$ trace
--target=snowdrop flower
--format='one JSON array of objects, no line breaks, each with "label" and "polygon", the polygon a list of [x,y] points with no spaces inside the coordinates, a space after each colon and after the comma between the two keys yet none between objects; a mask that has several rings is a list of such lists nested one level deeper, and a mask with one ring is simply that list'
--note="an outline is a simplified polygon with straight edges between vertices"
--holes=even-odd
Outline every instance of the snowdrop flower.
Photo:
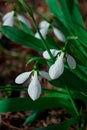
[{"label": "snowdrop flower", "polygon": [[13,18],[14,14],[14,11],[12,11],[7,13],[3,16],[2,21],[3,21],[3,25],[9,26],[13,26],[14,20],[14,16]]},{"label": "snowdrop flower", "polygon": [[[42,35],[44,38],[45,40],[47,32],[50,25],[49,23],[45,21],[41,21],[39,25],[40,31]],[[53,27],[53,32],[54,34],[60,41],[65,42],[66,39],[63,33],[57,28]],[[38,31],[35,35],[35,38],[36,36],[39,40],[40,38],[40,37],[38,33]]]},{"label": "snowdrop flower", "polygon": [[61,42],[65,42],[66,40],[66,39],[63,33],[57,28],[53,27],[53,31],[55,35]]},{"label": "snowdrop flower", "polygon": [[64,70],[64,65],[63,61],[64,53],[62,51],[60,55],[59,54],[55,62],[49,69],[49,74],[52,80],[53,79],[58,79],[56,78],[60,77]]},{"label": "snowdrop flower", "polygon": [[[56,79],[61,76],[64,71],[64,59],[63,61],[64,58],[64,54],[67,60],[67,62],[69,66],[71,69],[75,69],[76,67],[76,62],[74,58],[70,55],[69,54],[65,54],[62,50],[50,49],[50,50],[54,57],[56,56],[57,57],[56,60],[52,66],[51,64],[51,67],[49,69],[49,74],[51,78],[52,79]],[[44,51],[43,53],[43,57],[49,60],[50,58],[50,57],[47,51]]]},{"label": "snowdrop flower", "polygon": [[[40,83],[38,79],[38,74],[39,72],[39,76],[40,75],[45,78],[49,80],[51,80],[51,79],[48,73],[44,71],[40,71],[38,72],[35,70],[36,71],[32,71],[26,72],[25,72],[17,76],[15,80],[15,83],[20,84],[24,83],[30,76],[31,74],[31,81],[28,87],[28,93],[32,100],[36,100],[40,97],[41,93],[41,87]],[[32,72],[34,73],[32,76]]]},{"label": "snowdrop flower", "polygon": [[[3,21],[3,25],[8,26],[13,26],[14,24],[14,13],[16,12],[12,11],[7,13],[3,16],[2,21]],[[29,22],[24,16],[17,14],[16,19],[24,23],[28,26],[31,27],[30,23]]]},{"label": "snowdrop flower", "polygon": [[29,27],[31,28],[31,25],[29,21],[22,15],[19,15],[18,13],[17,18],[17,19],[25,24]]},{"label": "snowdrop flower", "polygon": [[76,67],[76,61],[75,60],[71,55],[67,54],[66,53],[67,61],[67,62],[69,66],[71,69],[75,69]]},{"label": "snowdrop flower", "polygon": [[[45,40],[46,36],[48,29],[50,25],[48,22],[44,21],[42,21],[39,26],[40,28],[40,32]],[[40,33],[36,32],[35,37],[39,39],[41,39],[39,34]]]}]

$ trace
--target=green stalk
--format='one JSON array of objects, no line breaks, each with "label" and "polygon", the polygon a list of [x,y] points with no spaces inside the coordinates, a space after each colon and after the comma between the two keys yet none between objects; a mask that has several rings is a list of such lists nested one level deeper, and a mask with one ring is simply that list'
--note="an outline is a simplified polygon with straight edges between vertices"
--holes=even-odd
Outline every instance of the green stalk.
[{"label": "green stalk", "polygon": [[66,87],[67,92],[69,96],[73,107],[75,111],[77,116],[79,116],[79,113],[75,103],[72,97],[70,90],[69,91],[68,87]]},{"label": "green stalk", "polygon": [[54,58],[47,44],[47,43],[40,32],[38,27],[34,18],[33,13],[30,7],[28,7],[26,3],[25,4],[24,0],[19,0],[19,2],[23,5],[25,9],[31,17],[32,19],[36,30],[39,34],[42,40],[43,45],[48,52],[52,60],[54,61]]},{"label": "green stalk", "polygon": [[67,50],[67,46],[70,40],[77,40],[79,38],[76,36],[68,36],[65,42],[65,45],[62,49],[63,53],[64,52]]}]

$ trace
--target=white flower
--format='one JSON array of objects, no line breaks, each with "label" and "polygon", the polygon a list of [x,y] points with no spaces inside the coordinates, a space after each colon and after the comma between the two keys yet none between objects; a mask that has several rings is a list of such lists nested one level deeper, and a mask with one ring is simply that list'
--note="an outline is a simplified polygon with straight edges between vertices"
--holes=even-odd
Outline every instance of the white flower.
[{"label": "white flower", "polygon": [[[28,87],[28,93],[32,100],[36,100],[40,97],[41,93],[41,87],[40,83],[38,79],[38,77],[37,70],[36,72],[35,70],[33,75],[30,73],[34,72],[32,71],[28,72],[25,72],[17,76],[15,80],[15,83],[20,84],[24,83],[30,76],[31,75],[32,75],[31,78],[31,82]],[[43,71],[39,71],[39,75],[40,75],[45,78],[49,80],[51,80],[51,79],[48,73]]]},{"label": "white flower", "polygon": [[39,25],[39,27],[40,29],[47,28],[47,30],[50,25],[47,21],[41,21]]},{"label": "white flower", "polygon": [[[14,24],[14,11],[12,11],[7,13],[3,16],[2,21],[3,21],[3,25],[8,26],[13,26]],[[16,19],[22,22],[28,26],[31,27],[31,26],[28,20],[22,15],[17,14],[17,16],[15,16]]]},{"label": "white flower", "polygon": [[63,61],[64,53],[62,51],[61,53],[57,58],[55,62],[49,69],[49,74],[52,80],[53,79],[58,79],[56,78],[60,77],[64,70],[64,65]]},{"label": "white flower", "polygon": [[53,31],[55,35],[60,41],[65,42],[66,40],[66,39],[64,35],[59,29],[54,27],[53,30]]},{"label": "white flower", "polygon": [[12,11],[7,13],[3,16],[2,21],[3,21],[3,25],[9,26],[13,26],[14,20],[14,16],[13,18],[14,14],[14,11]]},{"label": "white flower", "polygon": [[67,62],[69,66],[71,69],[75,69],[76,67],[76,61],[75,60],[71,55],[67,54],[66,53],[67,61]]},{"label": "white flower", "polygon": [[28,92],[28,93],[32,99],[33,100],[35,100],[39,98],[41,94],[41,86],[37,76],[37,71],[34,72],[34,76],[32,76],[32,79],[30,85],[29,83]]},{"label": "white flower", "polygon": [[[40,32],[45,40],[46,37],[47,31],[49,29],[45,28],[44,29],[40,29]],[[35,34],[35,36],[36,38],[41,39],[41,38],[38,32]]]},{"label": "white flower", "polygon": [[[61,75],[64,71],[64,64],[63,59],[64,57],[64,52],[62,50],[50,49],[51,52],[54,57],[56,56],[57,57],[55,63],[52,65],[51,66],[49,69],[49,74],[52,80],[53,79],[57,79],[60,75],[61,77]],[[76,62],[74,58],[70,55],[68,54],[65,55],[66,56],[67,62],[69,66],[71,69],[75,69],[76,67]],[[46,59],[50,59],[49,53],[46,51],[43,52],[43,57]]]},{"label": "white flower", "polygon": [[[48,22],[44,21],[42,21],[42,23],[41,21],[39,26],[40,28],[40,32],[45,40],[48,29],[50,25]],[[41,39],[39,34],[40,33],[36,32],[35,37],[39,39]]]},{"label": "white flower", "polygon": [[[39,25],[40,31],[44,39],[46,38],[46,35],[48,31],[50,24],[46,21],[41,21]],[[66,39],[63,33],[57,28],[53,27],[53,32],[54,34],[60,41],[65,42]],[[40,39],[40,37],[38,33],[39,32],[36,32],[35,37],[38,37],[36,38]]]},{"label": "white flower", "polygon": [[[59,53],[57,52],[60,52],[60,50],[58,51],[59,50],[54,49],[50,49],[51,52],[54,57]],[[46,50],[45,52],[44,50],[43,55],[44,58],[49,60],[50,58],[50,56],[48,52]]]},{"label": "white flower", "polygon": [[25,24],[29,27],[31,28],[31,25],[29,21],[22,15],[19,15],[18,13],[17,18],[17,19]]}]

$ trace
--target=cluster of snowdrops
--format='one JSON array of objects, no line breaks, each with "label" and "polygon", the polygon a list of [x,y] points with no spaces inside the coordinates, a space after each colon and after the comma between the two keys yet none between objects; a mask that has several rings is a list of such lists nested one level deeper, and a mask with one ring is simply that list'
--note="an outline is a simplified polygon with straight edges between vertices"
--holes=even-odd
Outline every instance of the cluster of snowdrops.
[{"label": "cluster of snowdrops", "polygon": [[[61,48],[61,50],[53,49],[55,48],[51,49],[50,48],[50,52],[53,57],[55,57],[55,60],[53,64],[49,67],[48,72],[46,72],[42,70],[42,71],[38,69],[38,64],[35,64],[35,65],[32,70],[28,72],[24,72],[18,75],[15,80],[15,83],[19,84],[23,84],[30,76],[30,82],[28,86],[28,93],[30,97],[32,100],[36,100],[40,97],[41,93],[41,86],[39,80],[39,76],[40,76],[47,79],[48,81],[53,80],[58,78],[63,74],[64,70],[64,64],[66,61],[68,65],[71,69],[75,69],[76,67],[76,62],[74,58],[65,51],[67,50],[63,48],[65,47]],[[15,11],[11,11],[7,13],[3,16],[2,20],[2,24],[5,26],[11,26],[11,27],[15,25],[15,21],[20,21],[27,25],[30,28],[32,28],[30,23],[28,19],[24,16],[19,14],[16,14]],[[43,38],[46,39],[46,36],[48,32],[49,28],[51,25],[51,24],[44,20],[45,21],[41,21],[39,25],[39,30]],[[57,28],[52,26],[52,30],[54,35],[55,35],[56,38],[62,42],[66,42],[66,39],[63,33]],[[42,55],[44,59],[50,60],[51,58],[49,53],[46,49],[46,51],[44,51]],[[41,38],[38,32],[36,32],[35,35],[36,38],[41,39]],[[2,37],[2,34],[0,34],[0,37]]]}]

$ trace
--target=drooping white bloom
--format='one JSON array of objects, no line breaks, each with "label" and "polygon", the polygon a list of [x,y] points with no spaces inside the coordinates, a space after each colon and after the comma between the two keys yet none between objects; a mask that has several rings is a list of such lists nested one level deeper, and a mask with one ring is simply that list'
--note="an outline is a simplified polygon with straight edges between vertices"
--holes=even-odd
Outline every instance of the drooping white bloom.
[{"label": "drooping white bloom", "polygon": [[39,98],[41,94],[41,86],[39,80],[38,81],[37,71],[34,72],[34,77],[33,75],[30,85],[29,83],[28,92],[29,96],[33,99],[31,100],[35,100]]},{"label": "drooping white bloom", "polygon": [[55,35],[60,41],[65,42],[66,40],[66,39],[63,33],[57,28],[53,27],[53,31]]},{"label": "drooping white bloom", "polygon": [[[39,25],[40,31],[44,39],[46,38],[46,35],[48,31],[50,24],[46,21],[41,21]],[[66,39],[63,33],[57,28],[53,27],[53,32],[54,34],[60,41],[65,42]],[[35,38],[36,36],[39,40],[40,38],[40,37],[38,33],[38,31],[35,35]]]},{"label": "drooping white bloom", "polygon": [[3,25],[8,26],[13,26],[14,20],[14,16],[13,18],[14,14],[14,11],[12,11],[7,13],[3,16],[2,21],[3,21]]},{"label": "drooping white bloom", "polygon": [[63,61],[64,53],[62,51],[60,55],[59,54],[55,62],[49,69],[49,74],[52,80],[53,79],[58,79],[56,78],[60,77],[64,70],[64,65]]},{"label": "drooping white bloom", "polygon": [[41,21],[39,25],[39,27],[40,29],[47,28],[47,30],[50,24],[46,21]]},{"label": "drooping white bloom", "polygon": [[[8,26],[13,26],[14,24],[14,20],[15,22],[14,17],[14,11],[12,11],[7,13],[3,16],[2,21],[3,21],[3,25]],[[30,22],[22,15],[17,14],[17,16],[15,16],[16,19],[24,23],[28,26],[31,27]]]},{"label": "drooping white bloom", "polygon": [[[46,28],[44,29],[40,29],[40,32],[45,40],[46,37],[47,31],[49,29]],[[35,36],[36,38],[41,39],[41,38],[38,32],[35,34]]]},{"label": "drooping white bloom", "polygon": [[[49,74],[52,80],[53,79],[57,79],[60,75],[61,77],[62,72],[63,74],[64,68],[64,64],[63,59],[64,57],[64,52],[62,50],[50,49],[51,52],[54,57],[56,56],[57,57],[55,63],[52,65],[51,66],[49,69]],[[68,54],[65,55],[66,56],[67,62],[69,66],[71,69],[75,69],[76,67],[76,62],[74,58],[70,55]],[[44,50],[43,55],[44,58],[49,60],[50,58],[49,54],[46,50],[45,52]]]},{"label": "drooping white bloom", "polygon": [[[39,26],[40,28],[40,32],[45,40],[46,36],[48,29],[50,25],[48,22],[44,21],[42,21]],[[41,39],[41,38],[38,32],[36,32],[35,37],[39,39]]]},{"label": "drooping white bloom", "polygon": [[44,78],[45,78],[50,81],[51,79],[48,73],[44,71],[39,71],[39,74]]},{"label": "drooping white bloom", "polygon": [[75,60],[71,55],[67,54],[66,53],[67,61],[67,62],[69,66],[71,69],[75,69],[76,67],[76,61]]},{"label": "drooping white bloom", "polygon": [[[52,49],[50,49],[51,52],[54,57],[58,54],[59,51],[60,53],[60,50]],[[46,50],[45,52],[44,50],[43,55],[44,58],[49,60],[50,58],[50,56],[48,52]]]},{"label": "drooping white bloom", "polygon": [[24,83],[29,77],[32,71],[28,72],[24,72],[16,77],[15,82],[15,83],[20,84]]},{"label": "drooping white bloom", "polygon": [[[15,83],[20,84],[24,83],[30,76],[31,75],[32,75],[31,77],[31,81],[28,87],[28,93],[32,100],[36,100],[40,97],[41,91],[41,86],[39,82],[38,77],[37,71],[34,71],[34,72],[33,76],[32,74],[33,71],[29,71],[31,72],[25,72],[17,76],[15,80]],[[39,71],[39,75],[40,75],[48,80],[52,80],[51,79],[48,73],[43,71]]]},{"label": "drooping white bloom", "polygon": [[3,16],[2,21],[6,21],[8,18],[13,17],[14,13],[14,11],[11,11],[7,13]]},{"label": "drooping white bloom", "polygon": [[19,15],[18,13],[17,18],[17,19],[25,24],[29,27],[31,28],[31,25],[29,21],[22,15]]}]

